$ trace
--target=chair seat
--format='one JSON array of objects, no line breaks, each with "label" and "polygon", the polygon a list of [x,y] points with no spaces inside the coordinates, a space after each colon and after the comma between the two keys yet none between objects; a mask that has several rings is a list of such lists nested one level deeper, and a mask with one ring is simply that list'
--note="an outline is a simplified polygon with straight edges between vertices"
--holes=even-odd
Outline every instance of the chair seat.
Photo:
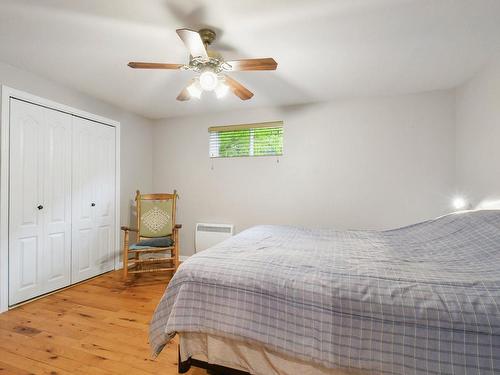
[{"label": "chair seat", "polygon": [[175,260],[175,257],[171,256],[171,254],[163,254],[159,257],[155,256],[157,254],[140,254],[143,256],[141,256],[137,259],[130,259],[128,265],[129,268],[133,268],[135,266],[139,264],[150,264],[167,262],[171,262]]},{"label": "chair seat", "polygon": [[[160,252],[158,251],[151,251],[157,249],[151,249],[147,250],[143,249],[142,251],[135,252],[139,258],[161,258],[165,256],[172,256],[172,250],[168,249],[162,249],[165,250]],[[133,253],[131,252],[131,254],[135,254]]]},{"label": "chair seat", "polygon": [[129,245],[129,250],[135,250],[154,249],[170,249],[174,247],[172,246],[167,247],[163,246],[145,246],[136,244],[133,244]]},{"label": "chair seat", "polygon": [[137,259],[133,259],[129,260],[127,268],[127,272],[132,274],[139,273],[152,272],[175,271],[175,257],[171,256],[171,254],[162,254],[160,257],[156,257],[157,253],[153,254],[140,254],[141,256]]}]

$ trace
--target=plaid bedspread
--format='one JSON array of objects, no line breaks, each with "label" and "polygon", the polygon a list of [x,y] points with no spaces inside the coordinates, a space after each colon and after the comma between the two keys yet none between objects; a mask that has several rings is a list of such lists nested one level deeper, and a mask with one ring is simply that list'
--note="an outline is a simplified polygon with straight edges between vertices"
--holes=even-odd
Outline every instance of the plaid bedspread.
[{"label": "plaid bedspread", "polygon": [[256,343],[269,349],[329,367],[367,369],[374,373],[403,374],[500,374],[500,211],[475,211],[449,215],[433,220],[389,231],[353,231],[317,230],[284,226],[259,226],[249,229],[210,249],[190,257],[175,274],[155,312],[150,328],[150,342],[156,355],[177,332],[202,332]]}]

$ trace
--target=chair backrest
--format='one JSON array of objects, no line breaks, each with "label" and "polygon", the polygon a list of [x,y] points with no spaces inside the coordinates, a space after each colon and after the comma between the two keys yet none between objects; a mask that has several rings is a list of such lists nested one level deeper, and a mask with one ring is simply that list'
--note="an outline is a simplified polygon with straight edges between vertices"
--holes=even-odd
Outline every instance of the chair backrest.
[{"label": "chair backrest", "polygon": [[176,206],[177,192],[175,191],[171,194],[141,194],[137,189],[136,196],[137,222],[138,235],[139,239],[146,238],[166,237],[172,234],[175,223]]}]

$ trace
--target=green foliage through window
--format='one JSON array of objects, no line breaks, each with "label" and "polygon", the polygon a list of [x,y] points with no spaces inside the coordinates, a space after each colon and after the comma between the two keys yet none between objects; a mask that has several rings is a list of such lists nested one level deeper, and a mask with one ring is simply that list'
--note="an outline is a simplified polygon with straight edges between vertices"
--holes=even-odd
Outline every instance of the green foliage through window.
[{"label": "green foliage through window", "polygon": [[282,155],[283,147],[283,130],[282,126],[277,128],[270,128],[254,129],[254,139],[253,143],[254,151],[254,156],[277,155]]},{"label": "green foliage through window", "polygon": [[218,132],[219,143],[218,144],[219,147],[218,154],[219,157],[229,157],[248,156],[250,153],[250,128],[245,130],[229,131],[224,131]]},{"label": "green foliage through window", "polygon": [[240,125],[224,127],[216,127],[210,129],[210,157],[231,157],[254,156],[278,156],[283,154],[283,129],[282,122],[274,122],[267,124],[258,124]]}]

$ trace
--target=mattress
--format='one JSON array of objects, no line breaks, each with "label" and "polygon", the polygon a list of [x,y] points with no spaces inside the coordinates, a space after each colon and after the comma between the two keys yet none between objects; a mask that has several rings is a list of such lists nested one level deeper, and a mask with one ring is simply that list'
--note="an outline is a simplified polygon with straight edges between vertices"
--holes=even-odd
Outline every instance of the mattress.
[{"label": "mattress", "polygon": [[341,231],[330,229],[312,229],[284,226],[260,226],[249,229],[210,249],[191,257],[181,265],[171,281],[155,312],[150,327],[150,343],[156,355],[177,332],[195,332],[254,343],[274,352],[329,368],[363,369],[375,373],[398,374],[418,373],[425,374],[492,374],[500,372],[500,210],[458,213],[406,227],[387,231]]}]

